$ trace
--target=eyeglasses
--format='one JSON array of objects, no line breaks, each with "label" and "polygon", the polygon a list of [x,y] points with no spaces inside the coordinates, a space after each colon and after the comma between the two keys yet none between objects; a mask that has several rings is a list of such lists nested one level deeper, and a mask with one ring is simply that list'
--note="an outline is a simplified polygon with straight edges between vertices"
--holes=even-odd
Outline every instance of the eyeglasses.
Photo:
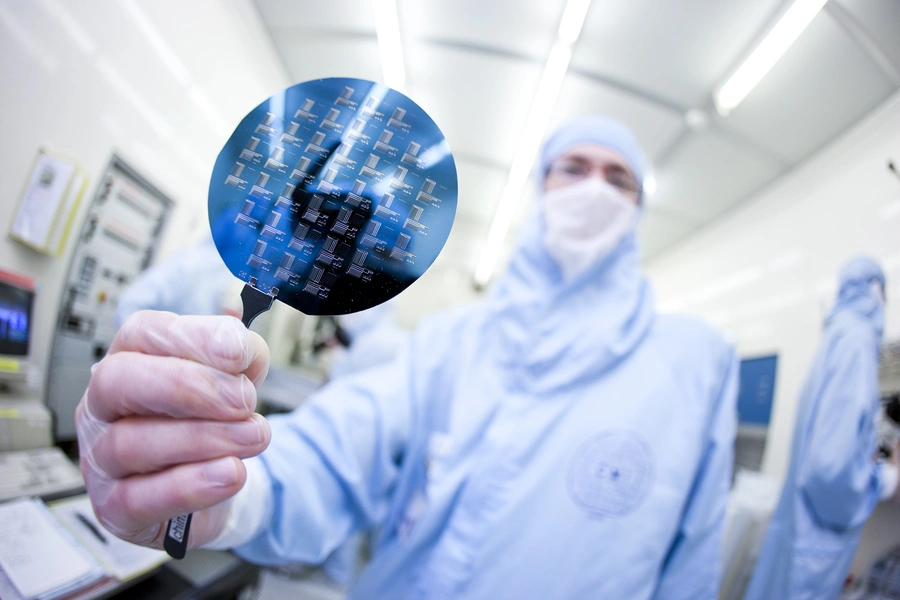
[{"label": "eyeglasses", "polygon": [[548,176],[552,174],[570,183],[574,183],[590,177],[592,173],[598,172],[606,182],[627,194],[640,195],[641,187],[633,176],[620,166],[613,164],[602,165],[591,164],[582,160],[563,158],[551,163],[548,169]]}]

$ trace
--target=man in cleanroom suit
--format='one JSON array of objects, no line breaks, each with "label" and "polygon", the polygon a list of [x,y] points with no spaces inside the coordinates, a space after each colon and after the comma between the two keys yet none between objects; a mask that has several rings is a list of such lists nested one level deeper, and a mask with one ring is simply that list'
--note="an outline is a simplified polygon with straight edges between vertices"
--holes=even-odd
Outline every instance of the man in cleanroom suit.
[{"label": "man in cleanroom suit", "polygon": [[[349,592],[351,598],[404,599],[622,599],[715,598],[720,578],[720,546],[733,459],[737,364],[735,351],[711,328],[690,318],[656,315],[650,287],[641,271],[636,231],[646,164],[635,136],[618,121],[593,116],[568,123],[546,142],[537,171],[541,194],[539,212],[525,227],[509,269],[485,302],[424,318],[403,351],[389,364],[332,381],[298,412],[265,420],[252,416],[254,386],[264,377],[267,355],[263,341],[234,320],[140,312],[122,327],[107,359],[97,367],[77,413],[82,464],[95,511],[104,524],[122,538],[153,547],[161,545],[167,518],[194,511],[190,545],[233,549],[242,557],[263,564],[294,562],[319,563],[356,531],[377,530],[372,558]],[[151,390],[126,382],[153,381]],[[128,446],[129,435],[142,442],[139,448]],[[211,386],[191,376],[203,372]],[[134,413],[156,415],[137,422]]]},{"label": "man in cleanroom suit", "polygon": [[826,321],[824,337],[800,399],[790,467],[777,509],[770,523],[745,599],[824,600],[836,598],[840,592],[856,550],[863,526],[880,499],[890,498],[896,494],[898,474],[895,465],[876,463],[876,419],[880,406],[878,382],[878,353],[883,331],[885,278],[876,261],[862,257],[850,261],[840,272],[840,289],[836,305]]},{"label": "man in cleanroom suit", "polygon": [[230,272],[219,254],[212,237],[208,234],[196,245],[181,250],[159,263],[147,269],[134,279],[117,300],[116,311],[116,327],[120,326],[131,315],[141,310],[162,310],[184,315],[225,315],[225,299],[228,288],[238,281]]}]

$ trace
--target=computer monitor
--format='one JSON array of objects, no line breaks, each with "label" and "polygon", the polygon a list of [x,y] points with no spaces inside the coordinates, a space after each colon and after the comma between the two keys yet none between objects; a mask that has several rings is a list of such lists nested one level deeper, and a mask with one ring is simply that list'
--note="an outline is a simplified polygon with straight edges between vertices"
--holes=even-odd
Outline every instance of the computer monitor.
[{"label": "computer monitor", "polygon": [[738,403],[739,424],[735,444],[735,472],[740,468],[756,471],[761,469],[768,433],[768,425],[770,420],[774,397],[778,359],[777,355],[772,355],[741,360],[740,368]]},{"label": "computer monitor", "polygon": [[34,298],[34,282],[23,276],[0,270],[0,382],[25,380],[30,352],[31,327]]}]

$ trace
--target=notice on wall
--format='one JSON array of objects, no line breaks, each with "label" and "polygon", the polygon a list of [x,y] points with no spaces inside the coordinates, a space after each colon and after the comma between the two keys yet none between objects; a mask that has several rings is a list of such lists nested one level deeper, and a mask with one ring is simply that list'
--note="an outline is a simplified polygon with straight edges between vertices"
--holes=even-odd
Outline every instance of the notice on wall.
[{"label": "notice on wall", "polygon": [[74,162],[41,150],[29,175],[15,214],[11,222],[9,237],[47,254],[58,255],[65,241],[75,211],[86,186],[87,178]]}]

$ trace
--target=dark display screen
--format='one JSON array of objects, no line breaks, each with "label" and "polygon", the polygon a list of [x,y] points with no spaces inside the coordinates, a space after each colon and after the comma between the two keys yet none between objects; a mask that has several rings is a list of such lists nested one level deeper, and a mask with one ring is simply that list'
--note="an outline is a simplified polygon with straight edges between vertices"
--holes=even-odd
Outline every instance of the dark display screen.
[{"label": "dark display screen", "polygon": [[29,349],[30,326],[34,293],[0,280],[0,355],[17,356],[27,356]]}]

